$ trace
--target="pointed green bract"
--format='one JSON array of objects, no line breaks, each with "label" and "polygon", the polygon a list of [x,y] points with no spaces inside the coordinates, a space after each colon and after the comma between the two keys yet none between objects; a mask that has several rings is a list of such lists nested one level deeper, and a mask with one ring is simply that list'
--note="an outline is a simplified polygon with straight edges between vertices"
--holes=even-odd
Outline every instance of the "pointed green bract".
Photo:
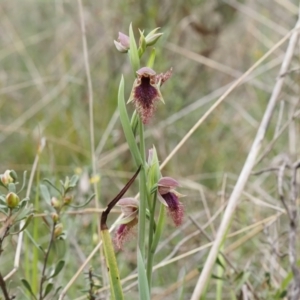
[{"label": "pointed green bract", "polygon": [[147,278],[144,264],[142,256],[140,251],[138,247],[137,249],[137,253],[138,252],[137,256],[138,260],[138,277],[139,295],[139,299],[148,300],[150,300],[150,295]]},{"label": "pointed green bract", "polygon": [[132,26],[132,24],[130,24],[129,31],[130,45],[130,49],[128,53],[129,53],[130,62],[132,66],[134,72],[135,72],[140,69],[140,61],[137,46],[135,40],[133,31]]},{"label": "pointed green bract", "polygon": [[153,68],[154,62],[155,62],[156,54],[156,50],[154,47],[151,51],[151,53],[147,63],[147,65],[149,68]]},{"label": "pointed green bract", "polygon": [[129,147],[136,164],[136,166],[141,166],[142,162],[141,156],[134,137],[131,127],[130,121],[127,112],[124,97],[124,79],[122,75],[119,87],[118,96],[118,105],[120,116],[120,118],[124,133]]},{"label": "pointed green bract", "polygon": [[139,58],[143,55],[145,51],[147,46],[146,44],[146,40],[142,31],[140,30],[139,29],[140,34],[140,38],[138,52]]}]

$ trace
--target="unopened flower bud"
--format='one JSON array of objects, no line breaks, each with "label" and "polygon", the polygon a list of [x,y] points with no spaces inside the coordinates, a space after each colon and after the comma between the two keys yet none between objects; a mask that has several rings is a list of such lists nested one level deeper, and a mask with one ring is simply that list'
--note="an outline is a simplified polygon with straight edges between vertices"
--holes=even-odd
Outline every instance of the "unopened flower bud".
[{"label": "unopened flower bud", "polygon": [[52,221],[53,220],[55,222],[57,222],[59,218],[58,214],[54,212],[51,214]]},{"label": "unopened flower bud", "polygon": [[51,199],[51,203],[52,207],[57,208],[61,207],[60,206],[60,202],[56,197],[52,197]]},{"label": "unopened flower bud", "polygon": [[64,224],[60,223],[56,225],[54,231],[54,237],[56,238],[62,234],[63,229],[63,225]]},{"label": "unopened flower bud", "polygon": [[74,196],[68,195],[64,197],[64,204],[69,205],[72,201],[73,197]]},{"label": "unopened flower bud", "polygon": [[6,203],[8,207],[12,209],[13,208],[17,207],[19,204],[20,200],[17,194],[16,194],[12,192],[11,191],[8,195],[7,193],[6,199]]},{"label": "unopened flower bud", "polygon": [[96,246],[99,242],[99,238],[98,234],[94,233],[92,236],[93,245],[94,243]]},{"label": "unopened flower bud", "polygon": [[128,51],[130,47],[129,36],[126,35],[120,32],[119,31],[118,41],[114,41],[114,43],[116,47],[119,52],[124,53],[128,52]]},{"label": "unopened flower bud", "polygon": [[159,38],[164,34],[162,33],[158,33],[156,32],[160,29],[159,27],[155,29],[150,32],[145,38],[146,44],[147,46],[151,46],[155,44]]},{"label": "unopened flower bud", "polygon": [[13,176],[12,178],[10,174],[11,170],[7,170],[4,172],[5,173],[1,175],[1,181],[4,186],[6,186],[10,183],[13,183],[14,181]]}]

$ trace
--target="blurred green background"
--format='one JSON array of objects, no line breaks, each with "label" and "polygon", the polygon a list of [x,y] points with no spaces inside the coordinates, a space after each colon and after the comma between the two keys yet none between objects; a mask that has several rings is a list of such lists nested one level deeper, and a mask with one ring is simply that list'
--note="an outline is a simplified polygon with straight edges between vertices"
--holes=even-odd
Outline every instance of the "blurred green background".
[{"label": "blurred green background", "polygon": [[[285,0],[245,1],[197,0],[127,1],[87,1],[83,2],[94,99],[95,139],[101,208],[114,196],[134,171],[134,165],[126,145],[121,126],[117,116],[117,91],[121,75],[125,76],[125,97],[129,97],[134,77],[131,73],[127,55],[118,53],[114,46],[119,30],[127,35],[130,22],[138,39],[138,27],[146,33],[159,26],[164,34],[156,46],[157,56],[154,67],[157,74],[173,67],[173,76],[161,89],[166,105],[159,104],[154,118],[147,128],[147,148],[155,145],[162,162],[188,131],[235,79],[249,68],[293,27],[297,19],[297,1]],[[54,181],[76,173],[86,176],[91,173],[90,136],[87,85],[84,65],[78,3],[70,0],[9,0],[1,0],[0,5],[0,172],[13,168],[21,177],[24,170],[30,171],[41,139],[46,137],[46,146],[41,155],[40,166],[41,178],[47,177]],[[285,43],[254,71],[255,77],[236,89],[208,118],[170,161],[163,172],[164,176],[171,176],[181,180],[186,214],[186,223],[158,254],[156,263],[167,257],[183,238],[197,230],[187,218],[190,213],[202,224],[207,223],[207,204],[212,216],[221,205],[220,191],[227,175],[225,198],[229,195],[248,153],[276,79],[286,46]],[[93,234],[97,232],[90,214],[82,217],[67,217],[64,221],[68,235],[65,253],[69,264],[61,278],[65,285],[94,247]],[[297,109],[299,94],[299,75],[295,72],[289,75],[264,142],[264,146],[273,139],[276,127],[282,125]],[[265,159],[260,162],[258,169],[268,167],[282,152],[294,158],[299,157],[299,119],[279,139]],[[203,263],[203,252],[171,265],[171,271],[163,267],[154,278],[154,295],[159,294],[178,279],[179,274]],[[259,268],[262,257],[254,257],[253,249],[259,248],[265,238],[263,234],[232,255],[237,266],[251,262],[251,271],[259,277],[264,278],[264,271]],[[252,196],[276,205],[276,180],[272,175],[253,179],[247,190]],[[236,229],[275,213],[246,201],[238,209],[232,228]],[[127,250],[119,254],[123,278],[136,268],[135,253]],[[81,296],[79,291],[87,285],[83,274],[69,291],[68,300]],[[201,245],[205,238],[194,236],[179,249],[180,253]],[[4,270],[10,270],[12,253],[4,253]],[[78,193],[93,193],[87,179],[80,182],[88,188],[79,187]],[[187,283],[183,299],[188,299],[196,279]],[[208,229],[212,237],[218,226],[219,216]],[[299,47],[293,61],[290,69],[299,67]],[[92,264],[96,272],[101,273],[99,258],[95,257]],[[166,238],[174,231],[169,222],[165,234]],[[25,275],[21,267],[14,280]],[[128,299],[137,299],[134,288]],[[37,186],[33,185],[31,197],[35,197]],[[12,238],[8,247],[14,247],[15,242]],[[129,105],[128,110],[132,113],[133,107]],[[129,248],[134,249],[133,241]]]}]

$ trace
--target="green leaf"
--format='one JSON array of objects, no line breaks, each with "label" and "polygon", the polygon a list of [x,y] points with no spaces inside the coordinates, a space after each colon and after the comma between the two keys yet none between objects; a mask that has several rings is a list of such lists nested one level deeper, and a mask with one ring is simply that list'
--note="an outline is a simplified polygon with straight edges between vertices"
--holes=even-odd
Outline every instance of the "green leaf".
[{"label": "green leaf", "polygon": [[235,291],[239,291],[244,283],[247,281],[250,275],[250,272],[248,271],[245,272],[243,271],[238,274],[238,275],[235,279],[236,284],[235,285],[234,289]]},{"label": "green leaf", "polygon": [[118,96],[118,107],[120,115],[120,118],[123,129],[129,148],[137,166],[141,166],[142,162],[141,156],[136,142],[132,131],[129,119],[126,108],[124,97],[124,79],[122,75],[119,87]]},{"label": "green leaf", "polygon": [[28,230],[23,231],[25,232],[27,236],[36,248],[40,250],[43,254],[44,256],[46,253],[42,246],[36,243],[36,242],[28,231]]},{"label": "green leaf", "polygon": [[217,275],[213,274],[212,273],[211,278],[219,280],[226,281],[226,278],[225,277],[221,277]]},{"label": "green leaf", "polygon": [[130,24],[129,31],[130,46],[130,50],[128,51],[131,65],[134,72],[134,73],[138,70],[140,69],[140,63],[138,51],[134,36],[133,30],[132,28],[132,24]]},{"label": "green leaf", "polygon": [[282,282],[281,285],[281,289],[283,290],[287,289],[287,288],[292,280],[293,278],[293,273],[291,272],[289,272]]},{"label": "green leaf", "polygon": [[29,224],[33,217],[33,214],[32,214],[28,216],[24,224],[20,230],[16,232],[12,233],[9,233],[12,235],[17,234],[21,232],[26,229],[26,228]]},{"label": "green leaf", "polygon": [[69,187],[73,187],[72,188],[76,186],[78,182],[79,178],[79,176],[77,175],[73,175],[70,181],[69,186]]},{"label": "green leaf", "polygon": [[22,278],[24,279],[21,279],[21,283],[22,282],[24,286],[28,291],[34,298],[35,299],[37,299],[33,292],[31,287],[29,283],[26,279]]},{"label": "green leaf", "polygon": [[[106,263],[108,270],[110,282],[111,298],[113,300],[120,300],[124,299],[123,292],[120,280],[120,277],[113,245],[109,231],[106,229],[102,230],[101,231],[101,237],[103,242],[103,246],[105,257]],[[139,298],[142,299],[144,298]]]},{"label": "green leaf", "polygon": [[53,297],[57,295],[60,289],[62,289],[62,286],[59,286],[56,290],[53,296]]},{"label": "green leaf", "polygon": [[0,198],[0,204],[2,202],[6,207],[7,205],[6,204],[6,200],[5,195],[1,195]]},{"label": "green leaf", "polygon": [[149,68],[153,68],[155,60],[156,54],[156,49],[154,48],[152,48],[150,56],[148,60],[147,65]]},{"label": "green leaf", "polygon": [[224,265],[220,259],[219,256],[218,256],[216,260],[216,264],[220,266],[220,268],[221,266],[223,270],[225,270],[225,266]]},{"label": "green leaf", "polygon": [[45,289],[44,296],[44,298],[50,293],[54,286],[54,284],[50,282],[51,283],[48,283]]},{"label": "green leaf", "polygon": [[45,178],[43,181],[47,182],[50,186],[56,190],[61,196],[62,194],[62,193],[49,179]]},{"label": "green leaf", "polygon": [[16,219],[16,222],[18,222],[26,218],[31,214],[32,214],[32,205],[28,206],[30,207],[25,207],[26,203],[26,201],[21,203],[23,204],[20,206],[20,210],[18,211],[18,215]]},{"label": "green leaf", "polygon": [[51,197],[48,189],[46,185],[42,184],[41,183],[40,188],[41,194],[44,199],[47,203],[47,204],[51,206]]},{"label": "green leaf", "polygon": [[57,264],[55,268],[54,272],[50,277],[49,275],[48,279],[53,278],[59,274],[63,268],[65,264],[65,261],[64,260],[60,260]]},{"label": "green leaf", "polygon": [[26,185],[26,183],[27,171],[24,171],[23,176],[23,181],[22,186],[18,192],[18,194],[23,191]]},{"label": "green leaf", "polygon": [[279,296],[281,299],[285,298],[287,295],[287,290],[285,290],[281,292]]},{"label": "green leaf", "polygon": [[13,170],[11,170],[9,174],[13,179],[15,183],[16,182],[18,178],[17,173]]},{"label": "green leaf", "polygon": [[85,203],[80,205],[75,205],[69,204],[67,205],[73,208],[81,208],[87,206],[95,196],[95,194],[92,194]]},{"label": "green leaf", "polygon": [[8,187],[9,192],[17,193],[16,192],[16,185],[14,183],[10,183],[9,182]]},{"label": "green leaf", "polygon": [[136,136],[136,130],[137,132],[138,124],[139,120],[138,115],[136,111],[135,109],[131,119],[131,128],[134,136]]},{"label": "green leaf", "polygon": [[139,299],[148,300],[150,300],[150,296],[148,282],[142,256],[140,251],[139,247],[137,248],[138,254],[138,277],[139,295]]}]

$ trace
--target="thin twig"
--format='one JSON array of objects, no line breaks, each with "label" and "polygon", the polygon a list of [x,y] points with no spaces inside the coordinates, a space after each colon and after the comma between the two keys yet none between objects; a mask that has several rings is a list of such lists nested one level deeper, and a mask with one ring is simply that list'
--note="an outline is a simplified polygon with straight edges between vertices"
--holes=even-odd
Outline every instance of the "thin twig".
[{"label": "thin twig", "polygon": [[47,278],[45,274],[47,266],[48,259],[50,251],[53,245],[54,240],[55,228],[56,225],[58,223],[54,221],[52,227],[50,241],[44,258],[44,262],[42,271],[40,283],[39,300],[42,300],[43,298],[43,285]]},{"label": "thin twig", "polygon": [[6,283],[1,273],[0,274],[0,286],[2,290],[4,297],[5,300],[12,300],[13,298],[14,297],[10,297],[7,289]]},{"label": "thin twig", "polygon": [[[30,194],[33,182],[34,177],[38,164],[40,157],[41,154],[44,148],[46,142],[45,138],[41,138],[39,146],[34,161],[31,171],[31,172],[26,193],[26,198],[30,198]],[[18,237],[18,239],[15,257],[14,262],[14,267],[4,278],[5,281],[9,279],[18,269],[19,268],[21,252],[22,248],[23,239],[24,231],[21,231]],[[21,229],[25,224],[25,220],[21,220],[19,228]]]},{"label": "thin twig", "polygon": [[[189,216],[190,219],[199,230],[206,238],[209,242],[211,242],[213,241],[211,237],[210,237],[202,226],[191,216]],[[238,271],[231,262],[226,254],[224,254],[221,250],[220,253],[224,259],[225,259],[228,264],[233,270],[236,274],[240,273]],[[259,298],[256,294],[253,288],[249,282],[248,283],[248,280],[245,282],[249,289],[252,293],[255,299],[258,300],[259,300]]]},{"label": "thin twig", "polygon": [[291,218],[290,211],[285,200],[283,189],[283,181],[284,173],[286,166],[286,164],[285,161],[279,169],[278,176],[278,192],[280,200],[282,203],[285,209],[287,214],[290,221],[292,220]]},{"label": "thin twig", "polygon": [[91,300],[95,300],[96,299],[94,293],[94,284],[93,275],[92,268],[90,268],[88,273],[89,281],[90,286],[88,294],[89,298],[87,299]]},{"label": "thin twig", "polygon": [[261,174],[275,171],[279,171],[280,168],[278,167],[269,167],[271,168],[266,168],[255,172],[251,172],[251,175],[258,176],[256,175],[261,175]]},{"label": "thin twig", "polygon": [[300,160],[293,165],[291,184],[291,190],[290,213],[290,219],[289,242],[289,255],[290,265],[292,270],[293,276],[293,281],[289,288],[289,300],[300,300],[300,271],[297,265],[297,248],[296,244],[297,238],[297,232],[298,222],[297,218],[298,214],[297,209],[297,172],[300,165]]}]

